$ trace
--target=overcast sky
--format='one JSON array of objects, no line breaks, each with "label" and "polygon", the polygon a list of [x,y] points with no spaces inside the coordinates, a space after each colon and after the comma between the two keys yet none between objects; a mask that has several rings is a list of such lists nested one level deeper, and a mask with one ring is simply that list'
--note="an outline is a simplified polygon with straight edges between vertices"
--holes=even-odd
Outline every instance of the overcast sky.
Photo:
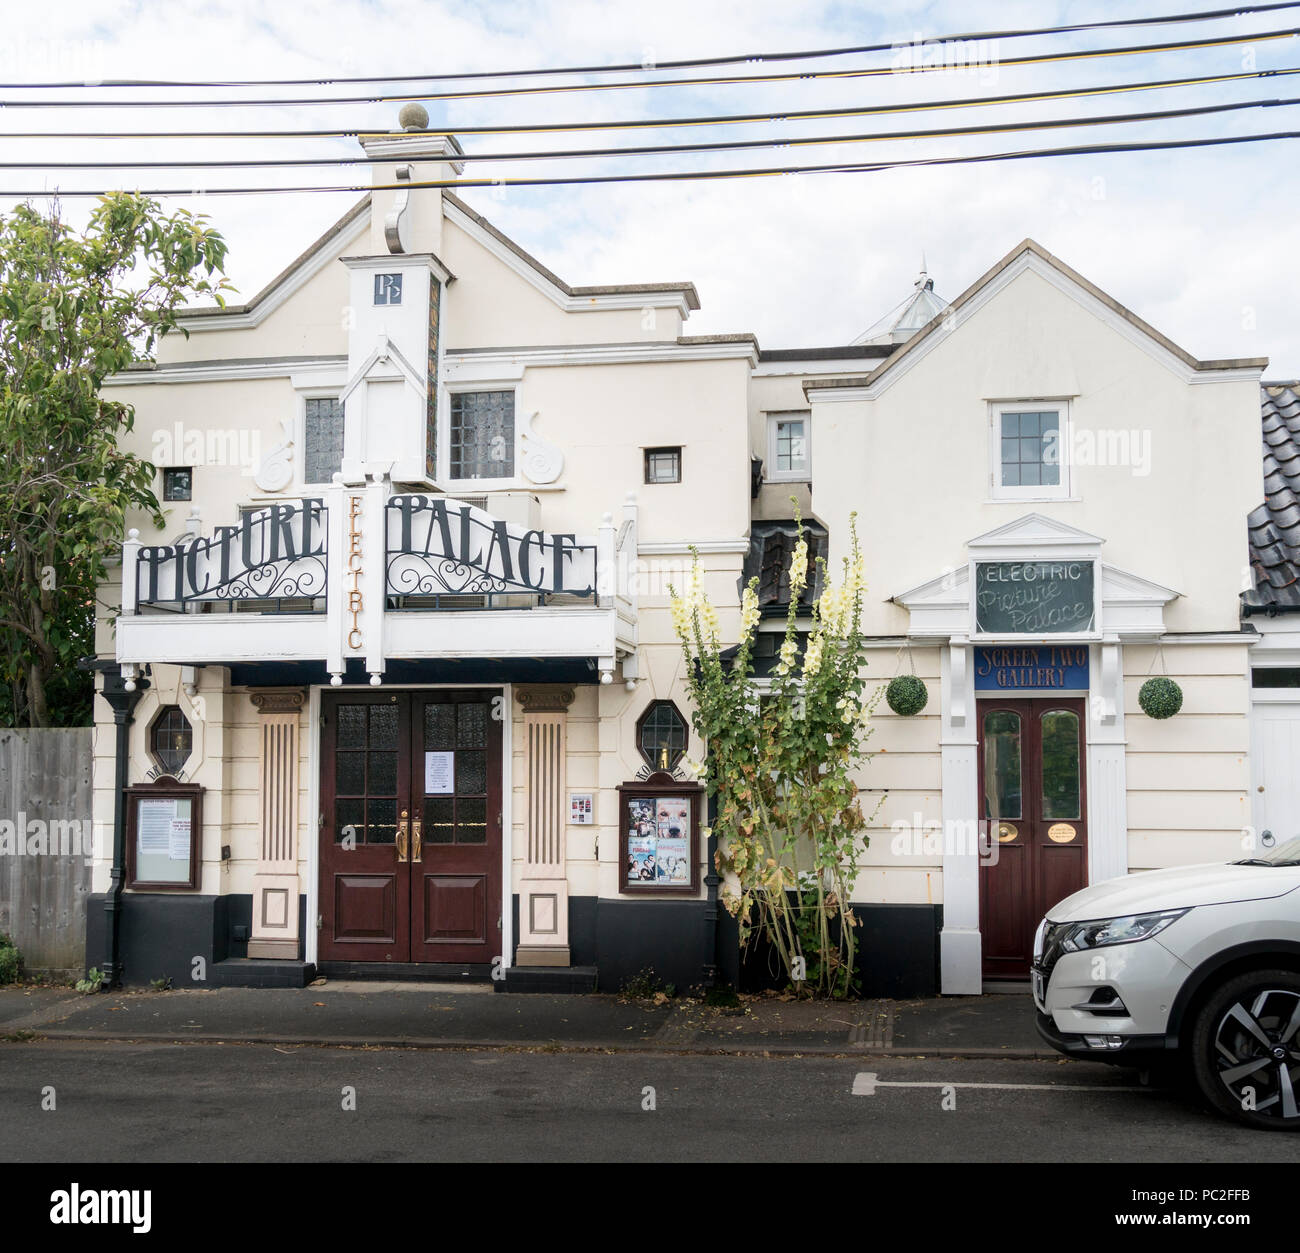
[{"label": "overcast sky", "polygon": [[[997,164],[692,183],[467,190],[464,198],[571,284],[694,280],[704,307],[689,320],[688,333],[754,331],[768,348],[847,343],[909,293],[923,253],[939,294],[952,299],[1025,236],[1031,236],[1198,357],[1268,356],[1267,378],[1300,378],[1298,141],[1286,141],[1152,154],[1075,156]],[[664,0],[600,3],[308,0],[293,4],[248,0],[77,0],[21,5],[9,0],[0,37],[0,77],[6,83],[115,78],[255,78],[422,73],[632,62],[936,38],[949,34],[1223,7],[1221,0],[911,3],[882,6],[778,0]],[[1192,40],[1300,26],[1300,6],[1248,18],[998,42],[983,49],[993,62],[961,71],[759,85],[669,87],[428,104],[434,127],[674,117],[920,102],[1300,66],[1298,39],[1023,67],[1000,62],[1034,53]],[[1036,147],[1300,130],[1300,106],[1192,118],[1033,133],[600,161],[469,165],[466,175],[725,168],[990,152]],[[1300,75],[1078,100],[820,121],[580,135],[466,137],[467,152],[869,132],[1148,111],[1234,101],[1300,97]],[[220,172],[49,171],[43,161],[358,154],[356,141],[37,141],[0,138],[0,162],[32,161],[32,169],[0,170],[0,189],[365,183],[363,168]],[[383,103],[222,109],[0,109],[0,136],[17,131],[389,128],[400,106]],[[231,243],[229,275],[248,297],[350,206],[353,193],[167,200],[207,211]],[[109,89],[37,93],[2,87],[0,99],[110,99]],[[798,64],[821,70],[896,63],[889,53]],[[260,90],[259,96],[381,94],[343,86]],[[130,90],[134,99],[235,94]],[[766,64],[734,72],[767,74],[783,67]]]}]

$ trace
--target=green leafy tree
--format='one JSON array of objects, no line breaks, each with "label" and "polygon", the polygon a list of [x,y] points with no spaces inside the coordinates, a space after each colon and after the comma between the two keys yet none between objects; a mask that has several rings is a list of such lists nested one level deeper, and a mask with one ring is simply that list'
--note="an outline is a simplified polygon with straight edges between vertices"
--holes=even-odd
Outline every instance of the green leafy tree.
[{"label": "green leafy tree", "polygon": [[759,621],[756,577],[742,593],[740,642],[729,658],[720,642],[717,612],[704,595],[698,559],[693,564],[687,589],[672,598],[673,620],[686,657],[694,724],[707,749],[706,759],[696,767],[716,803],[717,867],[726,877],[720,900],[737,920],[742,948],[762,937],[779,960],[785,976],[798,990],[843,998],[857,991],[857,921],[848,904],[866,841],[856,773],[864,761],[868,719],[876,697],[864,696],[862,624],[863,564],[854,523],[851,529],[851,550],[838,581],[824,574],[801,656],[799,646],[800,597],[808,583],[808,546],[800,529],[789,572],[790,602],[783,641],[766,691],[759,689],[752,672],[754,635]]},{"label": "green leafy tree", "polygon": [[121,541],[127,510],[142,510],[163,526],[151,463],[118,447],[134,422],[132,406],[100,394],[105,378],[151,357],[161,336],[176,327],[178,310],[197,295],[208,294],[222,304],[226,243],[204,218],[181,209],[169,217],[152,198],[115,192],[98,200],[83,234],[64,223],[57,201],[46,214],[27,203],[0,221],[0,638],[4,682],[0,711],[11,725],[81,724],[90,720],[89,683],[76,672],[76,661],[92,652],[96,590],[106,575],[105,561]]}]

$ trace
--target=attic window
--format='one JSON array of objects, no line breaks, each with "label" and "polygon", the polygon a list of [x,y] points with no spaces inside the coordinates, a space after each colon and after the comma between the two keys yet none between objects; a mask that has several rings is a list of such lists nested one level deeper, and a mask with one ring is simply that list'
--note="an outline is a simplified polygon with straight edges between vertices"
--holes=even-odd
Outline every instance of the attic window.
[{"label": "attic window", "polygon": [[995,405],[991,420],[993,445],[991,475],[994,497],[998,499],[1021,500],[1059,499],[1069,496],[1068,431],[1068,413],[1065,405],[1036,402],[1013,405]]}]

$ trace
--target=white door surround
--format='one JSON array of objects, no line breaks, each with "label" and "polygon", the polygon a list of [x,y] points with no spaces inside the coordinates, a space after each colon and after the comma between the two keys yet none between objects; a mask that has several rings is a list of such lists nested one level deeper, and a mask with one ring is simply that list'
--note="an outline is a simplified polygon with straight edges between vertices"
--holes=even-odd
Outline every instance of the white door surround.
[{"label": "white door surround", "polygon": [[[975,645],[1006,642],[974,634],[973,569],[975,560],[1092,560],[1097,570],[1095,632],[1067,637],[1089,647],[1089,688],[1086,693],[1088,710],[1086,736],[1090,882],[1125,874],[1128,868],[1122,642],[1151,641],[1164,634],[1164,608],[1178,593],[1100,561],[1102,539],[1040,514],[1030,514],[967,542],[968,563],[893,598],[910,612],[909,639],[943,643],[941,673],[942,820],[946,831],[968,829],[978,818],[977,702],[974,671]],[[945,838],[943,864],[944,920],[940,939],[941,993],[948,995],[979,995],[983,985],[979,909],[979,855],[966,841]],[[1048,636],[1032,642],[1061,644],[1066,637]],[[1064,695],[1058,690],[1038,695]]]}]

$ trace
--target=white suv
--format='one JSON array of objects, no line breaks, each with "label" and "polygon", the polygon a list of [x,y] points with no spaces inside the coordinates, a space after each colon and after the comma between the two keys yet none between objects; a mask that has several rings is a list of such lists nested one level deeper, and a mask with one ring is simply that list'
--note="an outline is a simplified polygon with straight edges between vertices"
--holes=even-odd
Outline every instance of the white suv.
[{"label": "white suv", "polygon": [[1039,1035],[1069,1056],[1142,1067],[1180,1056],[1190,1062],[1198,1087],[1216,1108],[1252,1127],[1300,1131],[1300,840],[1299,836],[1261,856],[1226,864],[1201,865],[1142,873],[1093,885],[1059,902],[1040,925],[1035,940],[1032,979]]}]

